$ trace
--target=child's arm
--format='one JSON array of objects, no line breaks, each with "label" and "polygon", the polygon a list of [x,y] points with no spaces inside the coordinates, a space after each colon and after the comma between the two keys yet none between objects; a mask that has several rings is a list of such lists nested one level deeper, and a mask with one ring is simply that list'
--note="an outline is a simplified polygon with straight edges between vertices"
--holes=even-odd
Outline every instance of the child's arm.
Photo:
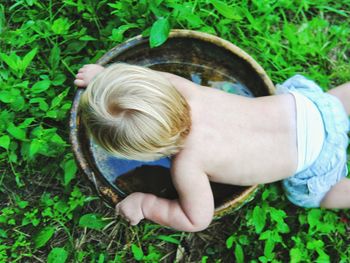
[{"label": "child's arm", "polygon": [[104,68],[103,66],[96,64],[88,64],[79,69],[78,73],[74,82],[75,85],[79,87],[86,87],[97,74],[101,72]]},{"label": "child's arm", "polygon": [[[126,218],[133,225],[137,225],[141,219],[145,218],[160,224],[174,228],[178,230],[192,232],[203,230],[209,225],[212,219],[214,210],[214,202],[210,184],[207,175],[194,170],[188,171],[180,175],[180,171],[174,171],[173,181],[179,195],[179,200],[170,200],[158,197],[152,194],[140,193],[134,193],[130,195],[117,205],[117,212]],[[184,171],[186,169],[180,169]]]}]

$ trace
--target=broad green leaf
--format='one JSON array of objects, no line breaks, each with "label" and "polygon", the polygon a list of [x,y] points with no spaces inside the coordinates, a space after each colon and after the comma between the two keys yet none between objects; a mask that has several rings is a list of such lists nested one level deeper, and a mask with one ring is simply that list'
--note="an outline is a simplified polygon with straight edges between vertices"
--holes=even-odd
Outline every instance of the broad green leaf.
[{"label": "broad green leaf", "polygon": [[71,180],[75,178],[75,175],[77,171],[77,167],[74,159],[69,159],[63,163],[62,167],[64,171],[64,184],[65,186],[69,184]]},{"label": "broad green leaf", "polygon": [[45,245],[51,238],[55,232],[55,227],[50,226],[46,226],[48,227],[43,228],[39,233],[35,235],[34,240],[34,242],[35,248],[39,248]]},{"label": "broad green leaf", "polygon": [[167,40],[170,30],[170,26],[169,22],[167,18],[161,18],[154,22],[154,24],[152,26],[150,34],[150,44],[151,48],[156,47],[161,45]]},{"label": "broad green leaf", "polygon": [[309,231],[315,227],[321,222],[321,218],[322,212],[320,209],[312,209],[308,212],[307,216],[307,220],[310,226]]},{"label": "broad green leaf", "polygon": [[66,76],[64,74],[60,73],[59,74],[55,74],[53,79],[52,80],[52,84],[56,86],[62,85],[66,79]]},{"label": "broad green leaf", "polygon": [[1,147],[7,150],[9,149],[10,141],[10,137],[8,135],[4,135],[0,137],[0,147]]},{"label": "broad green leaf", "polygon": [[307,242],[307,249],[313,250],[320,249],[324,247],[324,242],[322,240],[318,240],[312,239],[311,240]]},{"label": "broad green leaf", "polygon": [[64,248],[58,247],[54,247],[50,252],[47,259],[47,263],[65,263],[68,257],[68,253]]},{"label": "broad green leaf", "polygon": [[14,101],[9,105],[11,105],[11,109],[12,109],[17,112],[19,112],[23,109],[25,105],[25,101],[23,97],[19,95],[17,96],[16,96]]},{"label": "broad green leaf", "polygon": [[22,65],[21,69],[23,73],[25,70],[29,65],[35,56],[37,52],[37,48],[34,48],[34,49],[27,53],[24,57],[22,61]]},{"label": "broad green leaf", "polygon": [[42,144],[39,139],[34,139],[30,142],[29,151],[29,158],[33,158],[39,151],[42,145]]},{"label": "broad green leaf", "polygon": [[54,33],[59,35],[62,34],[66,34],[68,31],[72,24],[70,24],[68,19],[66,18],[59,18],[55,20],[52,25],[51,28]]},{"label": "broad green leaf", "polygon": [[57,110],[51,110],[47,112],[45,116],[51,118],[56,119],[58,115],[58,114]]},{"label": "broad green leaf", "polygon": [[26,139],[26,132],[22,129],[17,127],[12,123],[10,123],[7,129],[7,130],[10,134],[11,135],[15,138],[19,140],[23,140],[22,141]]},{"label": "broad green leaf", "polygon": [[226,241],[226,246],[229,250],[233,245],[233,244],[236,240],[236,236],[233,235],[229,237]]},{"label": "broad green leaf", "polygon": [[222,15],[227,18],[235,20],[241,20],[242,18],[241,16],[237,14],[237,10],[223,2],[218,0],[210,0],[210,1],[214,6],[217,11]]},{"label": "broad green leaf", "polygon": [[240,244],[237,243],[235,247],[234,254],[235,254],[235,258],[237,263],[244,263],[244,253],[242,248]]},{"label": "broad green leaf", "polygon": [[0,236],[1,238],[5,238],[5,240],[8,236],[7,237],[7,232],[1,228],[0,229]]},{"label": "broad green leaf", "polygon": [[191,26],[197,28],[204,24],[203,20],[197,15],[192,13],[188,13],[185,15],[185,19],[189,22]]},{"label": "broad green leaf", "polygon": [[84,227],[86,227],[92,229],[99,230],[105,227],[108,223],[108,222],[102,219],[101,215],[93,213],[89,213],[91,214],[86,214],[81,217],[79,221],[79,226]]},{"label": "broad green leaf", "polygon": [[20,67],[19,62],[19,57],[14,53],[12,53],[9,57],[8,55],[4,53],[0,53],[0,57],[12,70],[17,71],[19,68]]},{"label": "broad green leaf", "polygon": [[4,90],[6,91],[1,91],[0,94],[0,101],[4,103],[12,103],[15,99],[15,98],[12,94],[11,92]]},{"label": "broad green leaf", "polygon": [[46,80],[42,80],[37,82],[32,86],[31,91],[34,93],[39,93],[44,91],[48,89],[49,88],[51,83],[50,80],[44,79]]},{"label": "broad green leaf", "polygon": [[259,206],[255,206],[253,212],[252,218],[253,222],[254,227],[255,225],[256,233],[261,233],[265,225],[266,221],[266,213],[265,209],[263,209]]},{"label": "broad green leaf", "polygon": [[139,261],[144,257],[144,253],[143,253],[142,249],[134,244],[132,244],[131,247],[132,252],[135,260]]},{"label": "broad green leaf", "polygon": [[299,248],[293,248],[291,249],[289,254],[290,254],[291,263],[294,263],[301,262],[303,258],[302,255],[302,254]]}]

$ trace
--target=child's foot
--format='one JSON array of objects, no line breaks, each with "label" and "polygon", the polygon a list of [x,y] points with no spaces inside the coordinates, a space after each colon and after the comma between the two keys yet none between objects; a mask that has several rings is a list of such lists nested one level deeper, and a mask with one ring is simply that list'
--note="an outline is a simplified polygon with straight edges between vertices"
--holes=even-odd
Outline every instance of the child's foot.
[{"label": "child's foot", "polygon": [[88,64],[79,69],[78,73],[74,82],[75,85],[79,87],[84,87],[88,86],[88,85],[94,77],[104,69],[104,67],[97,64]]}]

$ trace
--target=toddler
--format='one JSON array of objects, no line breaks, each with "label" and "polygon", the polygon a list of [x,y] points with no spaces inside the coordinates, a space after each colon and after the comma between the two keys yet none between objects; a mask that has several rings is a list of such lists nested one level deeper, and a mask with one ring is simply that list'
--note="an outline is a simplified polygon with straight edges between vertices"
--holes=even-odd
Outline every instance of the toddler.
[{"label": "toddler", "polygon": [[244,186],[269,183],[282,180],[287,197],[294,204],[305,207],[350,208],[350,181],[347,177],[347,155],[350,103],[350,82],[324,93],[314,82],[299,75],[293,77],[277,87],[277,95],[253,98],[239,96],[196,84],[179,76],[143,67],[119,63],[111,65],[106,68],[94,64],[86,65],[78,71],[74,84],[80,87],[87,87],[82,96],[80,106],[83,122],[91,135],[98,144],[110,153],[122,158],[149,161],[172,155],[171,177],[179,196],[178,200],[169,200],[146,193],[132,193],[117,205],[116,211],[133,225],[145,218],[160,224],[184,231],[199,231],[205,229],[211,222],[214,210],[214,201],[209,181]]}]

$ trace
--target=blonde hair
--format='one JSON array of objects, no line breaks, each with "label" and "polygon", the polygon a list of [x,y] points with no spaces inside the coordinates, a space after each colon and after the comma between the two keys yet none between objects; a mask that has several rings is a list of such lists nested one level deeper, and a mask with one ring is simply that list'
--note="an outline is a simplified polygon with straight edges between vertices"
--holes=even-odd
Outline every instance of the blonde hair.
[{"label": "blonde hair", "polygon": [[112,154],[122,158],[147,161],[154,160],[177,153],[183,145],[185,137],[189,132],[191,123],[189,106],[184,98],[170,82],[158,72],[144,67],[119,63],[111,65],[102,71],[88,86],[82,95],[79,106],[82,114],[82,120],[88,131],[97,144]]}]

